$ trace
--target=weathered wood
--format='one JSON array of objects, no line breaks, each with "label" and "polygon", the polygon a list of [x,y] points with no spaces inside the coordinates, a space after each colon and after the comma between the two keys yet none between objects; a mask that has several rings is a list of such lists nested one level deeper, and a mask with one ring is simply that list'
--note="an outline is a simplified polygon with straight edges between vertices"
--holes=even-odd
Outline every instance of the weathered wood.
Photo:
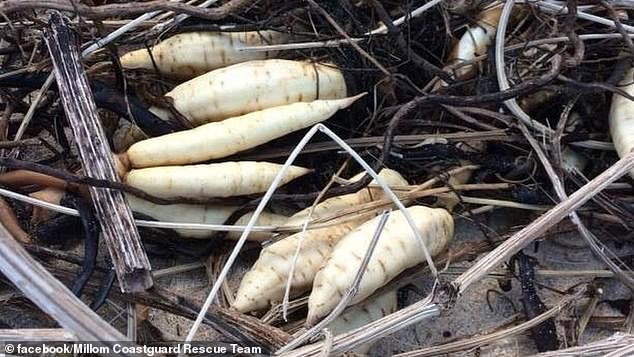
[{"label": "weathered wood", "polygon": [[107,346],[112,347],[116,341],[126,341],[127,338],[110,325],[81,301],[64,285],[53,276],[40,264],[31,257],[26,251],[11,235],[4,226],[0,225],[0,271],[29,299],[42,310],[58,322],[61,327],[82,341],[93,341],[98,346]]},{"label": "weathered wood", "polygon": [[[53,63],[60,96],[75,139],[86,175],[94,178],[117,181],[112,154],[97,114],[97,109],[83,68],[75,34],[66,25],[60,12],[50,11],[49,24],[44,36]],[[137,292],[146,290],[152,286],[151,267],[143,247],[130,210],[121,192],[108,189],[91,187],[90,191],[103,234],[116,272],[121,290],[125,292]]]}]

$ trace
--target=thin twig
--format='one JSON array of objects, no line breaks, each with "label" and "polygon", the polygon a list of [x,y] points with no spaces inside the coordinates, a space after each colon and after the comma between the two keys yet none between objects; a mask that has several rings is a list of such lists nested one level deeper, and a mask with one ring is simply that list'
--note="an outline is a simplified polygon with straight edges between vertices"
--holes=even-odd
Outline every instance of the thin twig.
[{"label": "thin twig", "polygon": [[[431,0],[420,7],[393,21],[394,25],[399,26],[403,24],[407,21],[417,17],[423,14],[424,12],[440,3],[445,0]],[[379,34],[383,34],[387,33],[388,28],[384,25],[378,26],[378,28],[367,33],[369,35]]]},{"label": "thin twig", "polygon": [[[611,270],[618,276],[621,281],[631,289],[634,289],[634,279],[623,271],[611,258],[607,256],[606,252],[611,253],[610,249],[602,245],[598,239],[583,223],[576,212],[572,211],[570,214],[570,218],[595,255]],[[519,123],[520,128],[539,158],[553,185],[553,187],[560,201],[562,201],[568,198],[567,194],[559,176],[556,173],[539,144],[532,136],[523,123]]]},{"label": "thin twig", "polygon": [[385,68],[385,67],[366,51],[359,46],[357,42],[353,40],[329,14],[318,4],[313,0],[307,0],[307,2],[319,12],[341,36],[343,36],[356,51],[371,62],[373,64],[387,76],[391,76],[391,72]]},{"label": "thin twig", "polygon": [[102,19],[110,17],[117,17],[141,14],[154,11],[171,11],[177,13],[183,13],[192,16],[209,20],[220,20],[236,12],[245,6],[251,3],[251,0],[231,0],[219,7],[208,9],[181,3],[162,0],[156,0],[144,2],[131,2],[111,4],[96,6],[89,6],[82,3],[72,2],[65,0],[5,0],[0,5],[0,12],[8,14],[19,11],[38,9],[51,9],[75,13],[83,17],[94,19]]},{"label": "thin twig", "polygon": [[[245,226],[224,225],[218,224],[203,224],[191,223],[169,222],[154,221],[135,219],[136,226],[154,228],[183,229],[221,231],[240,232],[244,230]],[[40,207],[61,213],[74,216],[79,216],[79,212],[75,209],[51,203],[35,198],[8,190],[0,188],[0,195],[31,204]],[[299,226],[293,227],[285,227],[286,229],[280,227],[268,226],[254,226],[253,231],[263,232],[294,231],[301,229]]]},{"label": "thin twig", "polygon": [[[616,29],[616,25],[614,21],[606,19],[602,17],[586,13],[581,11],[577,11],[576,16],[582,19],[591,21],[611,27]],[[537,1],[537,6],[543,9],[547,9],[553,11],[561,12],[567,15],[568,11],[567,6],[555,4],[547,1]],[[634,33],[634,26],[626,25],[622,25],[622,28],[630,33]]]},{"label": "thin twig", "polygon": [[591,317],[593,316],[597,306],[602,297],[601,292],[599,291],[595,291],[583,314],[579,320],[577,332],[577,340],[579,341],[583,335]]},{"label": "thin twig", "polygon": [[305,234],[315,209],[315,208],[322,199],[326,191],[335,183],[336,179],[346,166],[344,163],[334,176],[332,176],[328,183],[321,192],[321,194],[315,200],[311,206],[307,215],[303,220],[302,227],[295,251],[292,259],[288,277],[286,281],[284,295],[282,302],[282,316],[285,322],[287,319],[287,311],[295,268],[298,261],[306,234]]},{"label": "thin twig", "polygon": [[[508,24],[515,2],[515,0],[507,0],[503,7],[498,25],[495,42],[495,65],[498,82],[499,90],[507,90],[511,87],[506,76],[506,73],[504,57],[504,45],[506,36],[505,35]],[[514,98],[509,98],[504,103],[511,112],[528,126],[537,130],[545,136],[553,135],[553,130],[540,123],[534,121],[524,113]]]}]

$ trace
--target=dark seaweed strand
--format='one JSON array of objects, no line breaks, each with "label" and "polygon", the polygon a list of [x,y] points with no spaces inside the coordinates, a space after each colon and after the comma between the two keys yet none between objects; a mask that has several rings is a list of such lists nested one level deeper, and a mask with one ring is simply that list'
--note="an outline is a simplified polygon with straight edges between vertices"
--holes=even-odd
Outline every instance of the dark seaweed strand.
[{"label": "dark seaweed strand", "polygon": [[[519,251],[513,258],[517,263],[522,292],[522,302],[526,317],[528,320],[532,319],[548,310],[537,293],[534,283],[535,277],[534,267],[535,263],[530,257]],[[531,334],[538,352],[550,351],[559,349],[559,343],[554,319],[551,318],[532,328],[531,329]]]},{"label": "dark seaweed strand", "polygon": [[102,284],[100,288],[97,292],[93,301],[90,305],[90,308],[96,311],[104,304],[114,284],[116,276],[115,271],[111,270],[105,275],[102,280]]},{"label": "dark seaweed strand", "polygon": [[[170,133],[177,130],[169,121],[165,121],[148,111],[136,96],[128,94],[127,99],[130,106],[130,113],[127,109],[126,99],[123,94],[104,83],[99,81],[92,81],[91,86],[95,101],[98,107],[109,110],[121,116],[138,125],[144,132],[150,136],[158,136]],[[36,72],[34,73],[21,73],[0,79],[0,87],[40,89],[50,73],[45,72]],[[0,74],[6,73],[8,71],[0,71]]]},{"label": "dark seaweed strand", "polygon": [[76,296],[80,297],[83,289],[95,270],[98,252],[99,234],[100,230],[98,221],[94,213],[90,204],[80,197],[73,196],[71,201],[75,207],[79,212],[84,232],[84,258],[80,272],[73,284],[71,290]]}]

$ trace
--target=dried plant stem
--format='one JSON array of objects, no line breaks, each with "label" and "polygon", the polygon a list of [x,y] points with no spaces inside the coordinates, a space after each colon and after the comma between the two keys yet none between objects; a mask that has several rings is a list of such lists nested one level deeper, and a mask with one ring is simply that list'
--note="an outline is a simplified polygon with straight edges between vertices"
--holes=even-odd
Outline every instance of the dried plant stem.
[{"label": "dried plant stem", "polygon": [[[598,16],[580,11],[577,11],[575,15],[576,16],[581,19],[592,21],[601,24],[614,28],[618,27],[617,26],[614,21]],[[537,6],[541,8],[566,14],[568,13],[568,7],[565,5],[560,5],[556,4],[546,1],[538,1]],[[634,26],[626,25],[622,25],[623,29],[631,33],[634,33]]]},{"label": "dried plant stem", "polygon": [[[321,228],[326,226],[325,223],[329,221],[328,225],[339,224],[352,220],[365,213],[378,209],[387,207],[392,205],[392,201],[388,199],[381,199],[338,211],[315,220],[310,226],[312,228]],[[485,190],[499,190],[511,188],[513,184],[501,183],[496,184],[474,184],[456,185],[452,188],[444,187],[433,188],[424,190],[414,189],[405,193],[397,194],[401,200],[409,200],[431,196],[437,196],[454,191]],[[320,222],[324,224],[319,225]]]},{"label": "dried plant stem", "polygon": [[[103,180],[117,181],[113,160],[97,111],[87,77],[83,69],[75,35],[67,26],[60,12],[52,11],[49,17],[49,27],[45,33],[45,39],[54,67],[61,99],[69,122],[72,129],[85,172],[90,176]],[[96,212],[119,282],[120,287],[124,292],[145,290],[152,286],[151,267],[132,217],[132,213],[122,193],[118,191],[91,187],[90,192]]]},{"label": "dried plant stem", "polygon": [[[403,24],[407,21],[419,16],[429,9],[440,3],[445,0],[432,0],[417,8],[403,16],[393,21],[394,26],[399,26]],[[379,34],[384,34],[388,32],[387,27],[383,24],[372,31],[367,33],[368,35]]]},{"label": "dried plant stem", "polygon": [[577,340],[580,340],[583,335],[588,324],[596,309],[597,305],[601,299],[601,294],[596,290],[585,310],[583,314],[579,320],[577,332]]},{"label": "dried plant stem", "polygon": [[[625,273],[611,258],[607,256],[607,253],[611,253],[609,249],[606,249],[598,239],[583,223],[576,212],[572,211],[570,214],[570,218],[577,228],[579,232],[585,240],[592,251],[606,266],[616,274],[619,279],[631,289],[634,289],[634,280],[630,275]],[[524,125],[520,123],[520,128],[529,142],[531,146],[538,156],[548,175],[551,180],[556,193],[560,200],[565,200],[568,196],[560,179],[536,140],[532,136]]]},{"label": "dried plant stem", "polygon": [[[427,134],[399,135],[394,136],[394,143],[403,144],[418,144],[426,139],[433,138],[443,138],[453,142],[457,141],[466,142],[495,141],[504,141],[508,142],[519,141],[521,137],[514,135],[509,135],[508,130],[496,129],[497,130],[470,132],[442,133]],[[367,137],[363,137],[347,139],[345,141],[351,148],[362,148],[375,146],[380,147],[384,140],[383,136],[371,136]],[[256,153],[239,156],[243,160],[260,160],[287,156],[292,148],[281,148],[279,149],[272,149],[262,153]],[[302,154],[334,150],[340,149],[338,145],[330,142],[309,144],[302,152]]]},{"label": "dried plant stem", "polygon": [[5,0],[0,5],[0,12],[7,14],[19,11],[38,9],[51,9],[76,13],[81,16],[93,19],[101,19],[111,17],[121,17],[119,16],[142,14],[154,11],[171,11],[177,13],[182,13],[201,18],[212,20],[221,20],[230,14],[234,13],[250,3],[250,0],[231,0],[219,7],[208,9],[181,3],[164,0],[156,0],[144,2],[131,2],[112,4],[97,6],[89,6],[81,3],[64,0]]},{"label": "dried plant stem", "polygon": [[[507,0],[503,7],[498,25],[495,42],[495,60],[496,72],[498,80],[498,84],[501,90],[507,90],[511,87],[507,78],[506,74],[504,56],[504,45],[506,37],[505,34],[515,1],[516,0]],[[553,134],[553,130],[540,123],[533,121],[519,106],[515,98],[510,98],[504,101],[504,103],[509,110],[518,118],[528,126],[538,131],[545,136],[549,136]]]},{"label": "dried plant stem", "polygon": [[62,329],[49,328],[51,329],[4,329],[0,330],[0,340],[5,341],[26,341],[30,342],[41,341],[77,341],[75,335]]},{"label": "dried plant stem", "polygon": [[634,335],[628,334],[618,333],[610,337],[596,342],[595,342],[582,346],[578,346],[560,350],[542,353],[532,356],[535,357],[577,357],[581,356],[586,357],[608,357],[607,353],[614,351],[618,349],[627,347],[630,348],[634,345]]},{"label": "dried plant stem", "polygon": [[39,90],[36,96],[30,105],[28,110],[25,116],[22,121],[14,138],[16,141],[21,139],[32,119],[34,115],[36,110],[44,96],[54,82],[55,80],[55,76],[52,72],[47,78],[42,86]]}]

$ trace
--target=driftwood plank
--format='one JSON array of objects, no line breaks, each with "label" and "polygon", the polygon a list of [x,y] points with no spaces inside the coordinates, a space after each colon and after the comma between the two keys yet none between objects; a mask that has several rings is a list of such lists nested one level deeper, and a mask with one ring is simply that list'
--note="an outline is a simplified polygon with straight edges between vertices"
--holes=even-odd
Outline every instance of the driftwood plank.
[{"label": "driftwood plank", "polygon": [[0,224],[0,271],[28,298],[42,310],[58,322],[61,327],[81,341],[93,341],[98,346],[111,346],[117,341],[126,341],[127,338],[111,326],[83,303],[64,285],[29,255],[27,251],[14,239],[4,226]]},{"label": "driftwood plank", "polygon": [[[44,36],[53,63],[60,96],[77,145],[86,175],[94,178],[117,181],[112,154],[97,114],[97,110],[86,75],[83,70],[75,33],[67,27],[60,12],[51,10],[49,17],[49,25]],[[149,261],[141,243],[140,237],[133,220],[132,214],[122,193],[108,189],[91,187],[90,191],[103,234],[116,272],[121,290],[125,292],[138,292],[152,287],[151,269]]]}]

